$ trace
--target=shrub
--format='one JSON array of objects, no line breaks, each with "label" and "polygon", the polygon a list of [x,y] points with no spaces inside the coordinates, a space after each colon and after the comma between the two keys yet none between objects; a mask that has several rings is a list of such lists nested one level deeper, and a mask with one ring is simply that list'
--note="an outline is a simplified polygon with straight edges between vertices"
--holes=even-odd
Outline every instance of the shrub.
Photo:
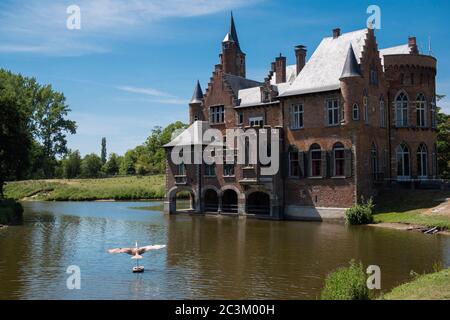
[{"label": "shrub", "polygon": [[371,199],[365,203],[363,199],[362,204],[357,204],[347,210],[346,211],[346,222],[351,225],[361,225],[373,223],[373,213],[374,207],[373,200]]},{"label": "shrub", "polygon": [[321,295],[321,300],[369,300],[369,290],[366,281],[366,276],[364,272],[362,263],[356,263],[352,260],[350,263],[349,267],[345,267],[338,269],[327,276],[324,288]]}]

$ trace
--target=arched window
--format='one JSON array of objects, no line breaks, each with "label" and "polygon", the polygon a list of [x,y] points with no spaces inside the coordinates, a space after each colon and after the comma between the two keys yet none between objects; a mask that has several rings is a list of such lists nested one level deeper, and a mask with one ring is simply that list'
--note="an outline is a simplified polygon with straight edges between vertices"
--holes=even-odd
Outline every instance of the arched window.
[{"label": "arched window", "polygon": [[296,146],[290,146],[289,149],[289,176],[292,177],[300,177],[300,167],[299,156],[299,152]]},{"label": "arched window", "polygon": [[395,106],[396,126],[399,127],[407,127],[408,125],[408,106],[409,104],[407,95],[403,92],[401,92],[397,97],[395,101]]},{"label": "arched window", "polygon": [[371,150],[371,168],[372,172],[373,180],[378,180],[378,152],[377,147],[375,143],[372,143]]},{"label": "arched window", "polygon": [[409,179],[411,174],[410,171],[410,154],[409,149],[407,145],[403,143],[403,144],[399,145],[396,150],[397,162],[397,177],[400,181],[401,180]]},{"label": "arched window", "polygon": [[364,118],[365,124],[369,124],[369,98],[367,93],[365,93],[364,96],[363,100],[364,110]]},{"label": "arched window", "polygon": [[419,94],[419,95],[417,98],[417,105],[416,109],[417,119],[417,126],[420,127],[425,127],[426,125],[426,113],[427,105],[425,97],[423,94]]},{"label": "arched window", "polygon": [[359,106],[358,104],[354,104],[353,107],[352,114],[352,118],[354,121],[358,121],[359,119]]},{"label": "arched window", "polygon": [[434,98],[431,104],[431,122],[432,128],[436,128],[437,126],[436,109],[436,98]]},{"label": "arched window", "polygon": [[437,178],[439,173],[438,166],[437,150],[437,146],[435,143],[433,147],[432,160],[432,165],[433,177],[436,178]]},{"label": "arched window", "polygon": [[380,125],[381,128],[385,128],[386,126],[386,116],[385,103],[383,95],[380,99],[379,106]]},{"label": "arched window", "polygon": [[428,154],[426,145],[422,143],[419,147],[417,151],[417,174],[419,178],[419,179],[423,179],[427,178],[428,174]]},{"label": "arched window", "polygon": [[321,177],[322,173],[322,154],[321,147],[317,144],[313,144],[310,149],[310,154],[311,176],[314,177]]},{"label": "arched window", "polygon": [[333,147],[334,171],[333,169],[334,176],[340,177],[345,176],[345,155],[344,146],[340,143],[336,143]]}]

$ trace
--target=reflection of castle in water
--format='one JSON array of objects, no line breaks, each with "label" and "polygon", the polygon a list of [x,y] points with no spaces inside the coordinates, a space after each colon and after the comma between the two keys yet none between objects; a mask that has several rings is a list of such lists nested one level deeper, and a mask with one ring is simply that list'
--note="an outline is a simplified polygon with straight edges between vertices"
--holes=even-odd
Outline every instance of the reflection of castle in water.
[{"label": "reflection of castle in water", "polygon": [[319,296],[325,276],[335,268],[346,265],[351,259],[361,260],[365,266],[372,265],[380,265],[382,272],[382,289],[388,289],[403,281],[409,280],[411,269],[417,272],[432,271],[433,262],[443,261],[445,265],[450,265],[445,248],[446,238],[427,237],[421,234],[371,228],[348,228],[341,224],[293,223],[224,218],[219,219],[195,216],[170,216],[168,226],[168,236],[167,259],[168,267],[180,269],[183,274],[180,285],[188,291],[191,298],[259,298],[310,299]]}]

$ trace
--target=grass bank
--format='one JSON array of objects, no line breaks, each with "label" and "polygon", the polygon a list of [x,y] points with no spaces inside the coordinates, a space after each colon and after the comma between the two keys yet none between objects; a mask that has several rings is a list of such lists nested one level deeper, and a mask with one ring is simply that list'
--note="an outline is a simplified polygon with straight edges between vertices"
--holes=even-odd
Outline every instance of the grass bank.
[{"label": "grass bank", "polygon": [[160,199],[164,197],[165,191],[165,177],[162,175],[154,176],[132,177],[120,177],[100,179],[51,180],[43,180],[12,182],[6,184],[5,191],[5,195],[9,198],[20,200],[24,199],[33,200],[56,201],[83,201],[106,200],[121,200]]},{"label": "grass bank", "polygon": [[450,268],[436,273],[418,276],[414,281],[407,283],[395,288],[389,293],[383,296],[383,299],[390,300],[446,300],[450,299]]},{"label": "grass bank", "polygon": [[397,190],[382,193],[377,200],[374,218],[375,223],[399,223],[415,225],[419,225],[427,227],[438,227],[441,229],[450,230],[450,192],[446,192],[434,190]]},{"label": "grass bank", "polygon": [[18,202],[11,200],[0,200],[0,225],[18,224],[22,222],[23,216],[23,210],[22,206]]}]

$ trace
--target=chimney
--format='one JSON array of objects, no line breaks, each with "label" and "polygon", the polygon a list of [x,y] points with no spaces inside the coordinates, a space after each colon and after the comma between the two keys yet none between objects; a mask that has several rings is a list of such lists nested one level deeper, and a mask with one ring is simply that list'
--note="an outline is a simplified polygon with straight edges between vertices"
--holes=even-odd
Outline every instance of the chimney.
[{"label": "chimney", "polygon": [[340,37],[341,33],[341,29],[340,28],[337,28],[333,29],[333,39],[336,39]]},{"label": "chimney", "polygon": [[408,44],[410,49],[410,53],[413,54],[419,54],[417,43],[416,37],[415,37],[412,36],[408,38]]},{"label": "chimney", "polygon": [[280,52],[280,56],[276,58],[275,63],[276,81],[277,85],[279,83],[285,83],[286,81],[286,57],[283,57],[281,53]]},{"label": "chimney", "polygon": [[307,52],[306,47],[302,45],[299,45],[295,47],[296,62],[297,70],[297,75],[301,72],[304,67],[306,63],[306,56]]}]

